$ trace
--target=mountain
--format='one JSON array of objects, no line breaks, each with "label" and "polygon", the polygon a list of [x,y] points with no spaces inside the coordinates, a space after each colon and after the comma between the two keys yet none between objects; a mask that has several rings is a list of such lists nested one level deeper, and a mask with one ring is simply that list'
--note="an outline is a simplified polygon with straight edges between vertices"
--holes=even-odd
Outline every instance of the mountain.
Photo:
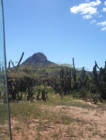
[{"label": "mountain", "polygon": [[46,65],[56,64],[52,62],[47,59],[47,58],[43,53],[39,52],[37,53],[35,53],[24,61],[22,64],[23,65],[28,65],[26,64],[34,65],[41,64],[42,67]]},{"label": "mountain", "polygon": [[[30,64],[30,65],[32,68],[34,64],[34,66],[40,65],[41,69],[42,68],[46,66],[51,66],[52,69],[56,68],[60,68],[60,65],[57,64],[48,60],[46,56],[41,52],[36,52],[38,53],[35,53],[24,61],[21,65],[22,66]],[[89,73],[93,73],[93,71],[86,71],[86,73],[91,74]],[[76,73],[81,73],[81,70],[77,70],[79,71],[76,71]],[[96,72],[99,74],[99,71]]]},{"label": "mountain", "polygon": [[[23,72],[23,75],[27,74],[26,73],[25,71],[29,72],[27,73],[30,74],[29,71],[31,71],[29,70],[34,71],[34,75],[44,75],[49,74],[50,76],[56,74],[54,73],[58,73],[60,70],[62,65],[64,68],[66,65],[67,64],[63,65],[64,64],[60,65],[59,65],[53,62],[49,61],[45,55],[43,53],[39,52],[38,53],[34,53],[33,55],[28,58],[20,65],[19,66],[17,70],[17,72]],[[18,76],[20,75],[16,74],[16,68],[18,67],[15,67],[8,69],[9,70],[11,69],[12,71],[12,73],[7,76],[11,77],[16,77],[13,75],[18,75]],[[80,74],[82,70],[76,70],[76,74]],[[93,73],[93,71],[86,71],[87,74],[90,75],[90,73]],[[96,72],[99,74],[99,71]],[[22,73],[21,74],[22,76]]]}]

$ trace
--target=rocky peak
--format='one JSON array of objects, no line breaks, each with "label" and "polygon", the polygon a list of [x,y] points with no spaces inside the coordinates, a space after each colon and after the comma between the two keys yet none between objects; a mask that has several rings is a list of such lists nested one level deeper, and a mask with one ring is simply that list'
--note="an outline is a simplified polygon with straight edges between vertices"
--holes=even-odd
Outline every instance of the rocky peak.
[{"label": "rocky peak", "polygon": [[39,52],[37,53],[35,53],[24,61],[23,64],[25,65],[29,63],[33,64],[40,63],[49,63],[51,62],[47,60],[47,58],[43,53]]},{"label": "rocky peak", "polygon": [[32,61],[41,62],[47,61],[47,58],[43,53],[39,52],[38,53],[34,53],[30,58]]}]

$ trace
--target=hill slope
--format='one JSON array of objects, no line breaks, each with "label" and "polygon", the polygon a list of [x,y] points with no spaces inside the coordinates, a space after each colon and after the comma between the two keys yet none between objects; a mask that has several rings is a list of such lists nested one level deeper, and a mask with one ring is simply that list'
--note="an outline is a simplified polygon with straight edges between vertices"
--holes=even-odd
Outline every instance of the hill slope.
[{"label": "hill slope", "polygon": [[50,61],[46,59],[48,58],[42,53],[40,52],[37,53],[35,53],[24,61],[22,64],[23,65],[31,64],[29,65],[33,66],[31,65],[36,65],[41,64],[42,67],[46,66],[44,65],[49,65],[56,64]]},{"label": "hill slope", "polygon": [[[17,72],[22,72],[22,71],[26,73],[25,71],[27,70],[28,71],[35,71],[33,72],[37,75],[41,75],[44,74],[44,75],[48,73],[50,75],[55,74],[55,72],[59,72],[61,68],[61,66],[65,67],[64,66],[63,64],[61,65],[59,65],[53,62],[49,61],[45,55],[43,53],[39,52],[38,53],[34,53],[33,55],[28,58],[18,67]],[[12,74],[17,75],[16,73],[16,69],[15,68],[11,68],[12,72]],[[76,73],[79,74],[81,73],[81,70],[77,70]],[[92,71],[86,71],[87,75],[88,74],[92,73]],[[10,77],[14,77],[14,76],[9,73]],[[29,75],[31,74],[29,73],[28,73]]]}]

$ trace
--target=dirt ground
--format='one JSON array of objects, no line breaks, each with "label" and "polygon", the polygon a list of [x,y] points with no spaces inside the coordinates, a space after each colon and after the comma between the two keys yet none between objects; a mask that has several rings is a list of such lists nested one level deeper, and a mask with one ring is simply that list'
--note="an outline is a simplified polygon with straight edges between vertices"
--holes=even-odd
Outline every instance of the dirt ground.
[{"label": "dirt ground", "polygon": [[[40,123],[38,119],[34,120],[26,120],[22,123],[21,124],[14,118],[11,119],[11,123],[12,135],[13,140],[106,140],[106,109],[105,111],[106,106],[101,107],[97,107],[97,105],[94,105],[90,103],[86,103],[88,104],[92,107],[90,108],[84,108],[73,106],[59,105],[55,107],[50,106],[48,109],[51,112],[56,112],[56,113],[60,112],[64,114],[65,115],[66,114],[71,117],[72,117],[74,121],[72,121],[67,124],[62,124],[57,122],[53,123],[47,124]],[[46,108],[47,109],[45,105],[44,107],[43,105],[42,110]],[[43,120],[43,122],[47,122],[49,120]],[[27,126],[26,127],[26,122],[29,125]]]}]

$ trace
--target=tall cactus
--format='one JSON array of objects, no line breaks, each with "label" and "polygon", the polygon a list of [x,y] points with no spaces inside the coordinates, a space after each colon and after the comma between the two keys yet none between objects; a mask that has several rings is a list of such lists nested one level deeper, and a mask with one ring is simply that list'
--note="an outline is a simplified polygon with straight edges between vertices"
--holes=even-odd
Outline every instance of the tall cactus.
[{"label": "tall cactus", "polygon": [[9,60],[8,67],[10,70],[10,62]]},{"label": "tall cactus", "polygon": [[22,60],[24,53],[25,52],[23,52],[19,61],[17,65],[17,68]]},{"label": "tall cactus", "polygon": [[82,81],[85,77],[85,71],[83,66],[80,76],[80,78]]},{"label": "tall cactus", "polygon": [[71,86],[71,78],[72,80],[71,75],[71,68],[65,67],[61,67],[60,74],[60,83],[61,87],[60,85],[61,88],[60,88],[63,93],[64,91],[64,96],[66,93],[70,93],[68,92],[70,91],[72,87]]},{"label": "tall cactus", "polygon": [[10,60],[10,61],[13,66],[14,68],[15,66],[12,60]]},{"label": "tall cactus", "polygon": [[75,83],[76,81],[76,72],[74,62],[74,57],[73,60],[73,66],[72,73],[74,81]]},{"label": "tall cactus", "polygon": [[[93,78],[93,83],[95,84],[97,89],[100,94],[100,98],[101,97],[106,100],[106,67],[102,68],[103,67],[99,68],[96,62],[95,60],[95,66],[93,68],[93,76],[91,73],[92,80]],[[99,73],[100,74],[97,74],[96,67],[100,70]]]},{"label": "tall cactus", "polygon": [[70,67],[68,78],[68,86],[71,91],[71,78],[72,80],[71,75],[71,69]]}]

